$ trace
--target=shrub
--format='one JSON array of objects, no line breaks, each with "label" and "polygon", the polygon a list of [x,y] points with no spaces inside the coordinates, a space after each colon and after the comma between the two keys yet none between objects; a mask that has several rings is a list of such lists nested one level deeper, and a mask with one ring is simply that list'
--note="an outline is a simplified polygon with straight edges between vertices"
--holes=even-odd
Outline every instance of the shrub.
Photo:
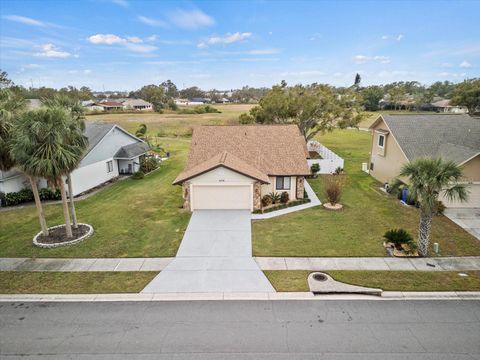
[{"label": "shrub", "polygon": [[135,172],[131,177],[136,180],[143,179],[145,174],[144,173],[144,172],[140,170],[140,171]]},{"label": "shrub", "polygon": [[61,194],[59,189],[58,191],[58,189],[54,191],[49,188],[43,188],[39,190],[39,196],[42,201],[55,200],[60,200],[61,198]]},{"label": "shrub", "polygon": [[411,248],[415,245],[414,242],[413,238],[406,230],[402,229],[391,229],[386,232],[383,236],[388,241],[393,243],[395,247],[399,250],[403,250],[402,245],[404,244],[408,244]]},{"label": "shrub", "polygon": [[313,163],[310,168],[311,173],[312,175],[316,175],[320,170],[320,165],[317,163]]},{"label": "shrub", "polygon": [[334,172],[335,175],[339,175],[343,173],[344,169],[343,171],[343,168],[339,167],[337,167]]},{"label": "shrub", "polygon": [[280,201],[281,197],[278,193],[274,192],[272,192],[268,194],[269,198],[270,196],[271,204],[275,204]]},{"label": "shrub", "polygon": [[17,192],[13,192],[5,194],[5,206],[14,206],[23,203],[30,202],[34,200],[33,193],[30,189],[24,189]]},{"label": "shrub", "polygon": [[263,207],[265,207],[271,205],[272,202],[270,197],[269,195],[266,195],[261,199],[261,203]]},{"label": "shrub", "polygon": [[288,192],[282,192],[280,196],[280,201],[283,205],[284,204],[288,203],[289,199],[289,195]]},{"label": "shrub", "polygon": [[444,212],[446,208],[443,202],[437,200],[435,206],[435,214],[438,215],[443,215]]},{"label": "shrub", "polygon": [[145,174],[150,172],[158,168],[158,161],[155,157],[149,156],[147,157],[143,157],[140,161],[140,170]]},{"label": "shrub", "polygon": [[222,113],[219,110],[209,105],[198,105],[191,108],[183,108],[178,111],[181,114],[196,114],[215,113]]},{"label": "shrub", "polygon": [[344,181],[343,177],[333,176],[334,175],[329,175],[325,177],[324,184],[325,194],[327,199],[330,204],[334,205],[338,203],[341,199],[342,194],[344,186]]},{"label": "shrub", "polygon": [[255,121],[254,117],[247,113],[242,113],[239,117],[239,123],[242,124],[251,124],[255,123]]}]

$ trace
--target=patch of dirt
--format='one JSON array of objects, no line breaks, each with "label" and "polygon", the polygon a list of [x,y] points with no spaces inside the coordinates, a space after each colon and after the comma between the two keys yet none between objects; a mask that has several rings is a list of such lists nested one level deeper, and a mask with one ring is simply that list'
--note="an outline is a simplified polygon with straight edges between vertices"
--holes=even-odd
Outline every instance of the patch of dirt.
[{"label": "patch of dirt", "polygon": [[44,244],[54,244],[72,241],[77,239],[87,234],[89,230],[88,226],[82,225],[78,225],[78,229],[72,228],[73,237],[67,238],[65,230],[65,226],[60,227],[49,230],[49,234],[46,238],[42,233],[37,239],[37,242]]},{"label": "patch of dirt", "polygon": [[309,155],[310,159],[322,159],[321,155],[317,154],[319,153],[315,151],[309,151]]}]

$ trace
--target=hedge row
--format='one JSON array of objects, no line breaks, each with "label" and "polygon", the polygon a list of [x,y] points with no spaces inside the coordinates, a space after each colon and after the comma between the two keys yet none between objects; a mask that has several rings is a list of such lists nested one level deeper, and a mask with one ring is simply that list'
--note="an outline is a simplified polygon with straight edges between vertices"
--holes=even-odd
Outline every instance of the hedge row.
[{"label": "hedge row", "polygon": [[[5,194],[0,192],[0,200],[1,206],[13,206],[29,202],[33,202],[34,198],[33,193],[31,189],[22,189],[22,190]],[[38,191],[41,201],[56,200],[61,199],[61,195],[59,190],[54,191],[48,188],[43,188]]]}]

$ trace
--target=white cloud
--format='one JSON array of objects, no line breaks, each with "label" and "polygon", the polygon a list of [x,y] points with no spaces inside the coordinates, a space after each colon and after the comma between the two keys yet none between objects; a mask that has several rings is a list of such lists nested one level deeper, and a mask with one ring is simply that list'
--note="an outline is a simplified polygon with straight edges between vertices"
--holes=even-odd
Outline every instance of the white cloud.
[{"label": "white cloud", "polygon": [[151,18],[144,16],[139,15],[138,17],[137,15],[137,20],[147,25],[154,27],[166,27],[167,25],[167,23],[161,20]]},{"label": "white cloud", "polygon": [[471,68],[472,66],[468,61],[464,61],[458,65],[462,68]]},{"label": "white cloud", "polygon": [[401,41],[404,37],[404,35],[402,34],[398,34],[400,35],[397,35],[396,39],[397,41]]},{"label": "white cloud", "polygon": [[124,7],[125,7],[125,8],[129,6],[129,4],[127,0],[111,0],[112,3],[119,6]]},{"label": "white cloud", "polygon": [[270,31],[269,30],[268,35],[273,35],[273,33],[274,32]]},{"label": "white cloud", "polygon": [[129,42],[134,43],[141,43],[144,41],[138,37],[128,37],[126,38]]},{"label": "white cloud", "polygon": [[203,27],[208,27],[214,25],[215,21],[212,17],[206,14],[200,10],[178,10],[172,14],[171,20],[176,26],[187,29],[195,29]]},{"label": "white cloud", "polygon": [[389,36],[388,35],[384,35],[380,38],[383,40],[388,40],[389,38]]},{"label": "white cloud", "polygon": [[15,15],[7,15],[2,18],[12,21],[28,25],[40,27],[46,27],[54,25],[52,24],[51,24],[31,18],[23,16]]},{"label": "white cloud", "polygon": [[225,34],[227,35],[221,36],[213,36],[204,41],[202,41],[196,45],[199,48],[206,48],[210,45],[226,45],[245,40],[252,36],[251,32],[237,32],[232,34],[230,33]]},{"label": "white cloud", "polygon": [[62,51],[59,49],[54,45],[50,43],[40,46],[43,52],[35,53],[35,56],[45,57],[52,58],[66,58],[71,56],[72,54],[68,52]]},{"label": "white cloud", "polygon": [[404,36],[403,34],[399,34],[397,35],[392,36],[388,35],[382,35],[381,39],[384,40],[390,40],[390,39],[394,40],[399,41],[403,40]]},{"label": "white cloud", "polygon": [[85,74],[89,74],[92,73],[92,70],[88,69],[87,69],[83,70],[84,75]]},{"label": "white cloud", "polygon": [[309,40],[311,41],[315,41],[320,39],[324,36],[323,35],[319,33],[316,33],[312,35]]},{"label": "white cloud", "polygon": [[[94,44],[117,45],[121,45],[130,50],[135,52],[146,53],[151,52],[157,49],[154,45],[140,44],[144,42],[141,38],[133,36],[123,38],[119,36],[112,34],[97,34],[89,37],[87,39],[90,43]],[[147,38],[147,39],[151,40],[151,37]]]},{"label": "white cloud", "polygon": [[365,64],[363,63],[374,61],[379,62],[383,64],[387,64],[391,62],[390,58],[387,56],[371,56],[361,55],[357,55],[353,57],[353,61],[357,64]]},{"label": "white cloud", "polygon": [[450,68],[454,66],[450,63],[442,63],[441,66],[443,68]]},{"label": "white cloud", "polygon": [[465,78],[467,74],[465,73],[454,73],[446,72],[442,72],[438,74],[438,76],[448,78]]},{"label": "white cloud", "polygon": [[106,44],[110,45],[115,44],[122,44],[126,42],[126,39],[124,39],[116,35],[112,34],[97,34],[89,37],[88,36],[88,41],[94,44]]}]

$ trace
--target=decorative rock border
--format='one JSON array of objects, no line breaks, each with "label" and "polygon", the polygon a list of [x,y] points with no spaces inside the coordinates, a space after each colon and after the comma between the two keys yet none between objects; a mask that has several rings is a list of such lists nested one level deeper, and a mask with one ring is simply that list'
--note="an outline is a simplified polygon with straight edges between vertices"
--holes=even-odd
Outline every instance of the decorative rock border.
[{"label": "decorative rock border", "polygon": [[334,205],[333,205],[330,203],[324,203],[323,205],[325,209],[336,211],[341,210],[343,207],[343,205],[338,203]]},{"label": "decorative rock border", "polygon": [[[91,225],[83,223],[78,223],[78,225],[82,225],[87,227],[89,228],[88,232],[84,235],[76,239],[59,243],[47,244],[38,242],[37,240],[40,235],[42,235],[42,231],[41,231],[34,236],[33,240],[33,244],[36,246],[43,248],[54,248],[64,246],[68,246],[76,244],[86,239],[92,235],[94,231],[93,227]],[[49,230],[58,228],[63,227],[65,227],[65,223],[60,225],[54,226],[49,228]]]}]

